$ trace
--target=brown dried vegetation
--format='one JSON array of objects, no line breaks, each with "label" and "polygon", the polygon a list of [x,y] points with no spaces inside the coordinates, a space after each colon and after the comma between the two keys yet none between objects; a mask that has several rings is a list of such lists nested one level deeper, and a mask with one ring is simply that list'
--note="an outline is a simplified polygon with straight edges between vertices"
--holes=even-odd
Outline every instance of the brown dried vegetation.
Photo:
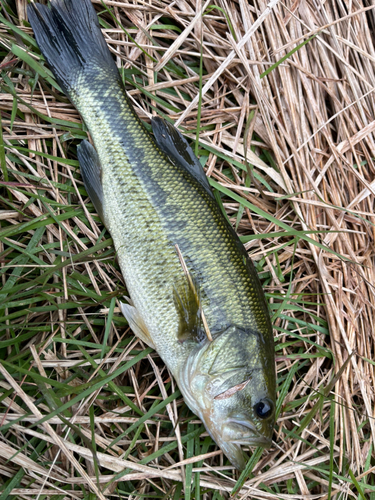
[{"label": "brown dried vegetation", "polygon": [[107,42],[115,56],[140,115],[147,123],[155,112],[170,117],[194,141],[199,132],[198,152],[212,185],[256,264],[267,293],[275,326],[279,395],[279,414],[272,450],[253,450],[246,471],[241,476],[231,468],[185,405],[159,357],[135,338],[120,315],[117,301],[125,292],[109,236],[101,224],[83,188],[76,158],[76,144],[87,135],[76,110],[58,91],[35,46],[26,19],[26,0],[3,0],[0,13],[1,64],[0,209],[0,264],[1,268],[0,319],[1,391],[0,498],[113,498],[218,499],[230,497],[291,500],[355,498],[375,498],[374,463],[374,319],[375,77],[375,7],[368,0],[253,0],[95,1]]}]

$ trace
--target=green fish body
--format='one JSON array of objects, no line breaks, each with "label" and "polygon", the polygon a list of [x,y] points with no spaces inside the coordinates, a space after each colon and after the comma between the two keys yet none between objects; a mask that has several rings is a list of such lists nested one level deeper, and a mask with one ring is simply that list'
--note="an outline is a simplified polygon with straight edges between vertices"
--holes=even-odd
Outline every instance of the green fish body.
[{"label": "green fish body", "polygon": [[275,366],[272,328],[264,295],[254,267],[241,243],[219,208],[203,171],[187,142],[173,126],[158,118],[153,120],[154,139],[137,117],[126,93],[118,71],[100,30],[96,14],[89,0],[53,0],[50,7],[30,3],[28,14],[39,46],[61,87],[80,113],[91,134],[95,147],[85,140],[78,148],[78,156],[85,186],[98,213],[112,236],[120,265],[131,299],[130,304],[122,304],[122,310],[134,332],[146,343],[155,348],[174,376],[189,408],[202,419],[209,433],[236,467],[244,468],[244,460],[240,446],[270,446],[275,416]]}]

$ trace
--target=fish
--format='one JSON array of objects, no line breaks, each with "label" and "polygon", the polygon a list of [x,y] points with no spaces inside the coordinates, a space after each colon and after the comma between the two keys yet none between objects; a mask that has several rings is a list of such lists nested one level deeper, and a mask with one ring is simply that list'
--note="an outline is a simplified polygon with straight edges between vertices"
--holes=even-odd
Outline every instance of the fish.
[{"label": "fish", "polygon": [[157,117],[152,118],[152,136],[137,115],[126,92],[121,76],[101,31],[97,16],[90,0],[52,0],[49,5],[29,3],[28,18],[34,32],[37,43],[59,86],[79,112],[90,134],[94,146],[86,139],[76,149],[85,188],[98,214],[111,235],[130,299],[121,305],[121,309],[135,335],[158,353],[174,377],[187,405],[202,421],[207,431],[235,468],[243,470],[246,464],[243,447],[271,447],[276,410],[276,382],[273,333],[268,307],[256,270],[245,249],[217,202],[200,162],[193,152],[186,138],[167,120]]}]

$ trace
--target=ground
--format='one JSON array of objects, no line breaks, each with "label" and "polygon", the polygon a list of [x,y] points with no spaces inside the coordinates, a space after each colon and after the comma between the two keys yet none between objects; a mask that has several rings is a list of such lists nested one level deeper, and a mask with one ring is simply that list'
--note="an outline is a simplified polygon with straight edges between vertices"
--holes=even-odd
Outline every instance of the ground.
[{"label": "ground", "polygon": [[374,462],[374,285],[375,106],[374,95],[375,70],[374,7],[368,1],[310,0],[301,1],[229,0],[126,1],[93,0],[104,34],[141,119],[148,125],[155,114],[171,119],[189,139],[210,180],[210,184],[254,262],[266,293],[274,326],[278,384],[278,417],[271,450],[250,450],[247,468],[241,475],[231,467],[187,406],[158,356],[134,337],[119,309],[119,300],[127,292],[111,241],[83,187],[75,148],[88,134],[75,109],[60,92],[37,47],[27,19],[26,0],[2,0],[0,14],[1,63],[0,210],[0,329],[1,389],[0,498],[107,498],[220,499],[229,497],[291,500],[356,498],[375,499]]}]

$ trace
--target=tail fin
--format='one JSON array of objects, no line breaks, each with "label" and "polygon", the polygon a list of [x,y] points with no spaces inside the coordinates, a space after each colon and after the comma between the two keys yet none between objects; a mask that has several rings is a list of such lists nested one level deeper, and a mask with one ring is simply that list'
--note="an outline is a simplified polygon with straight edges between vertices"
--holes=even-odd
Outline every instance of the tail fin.
[{"label": "tail fin", "polygon": [[52,0],[49,6],[32,3],[28,5],[28,17],[40,49],[64,92],[69,95],[70,91],[75,87],[79,74],[95,71],[96,68],[104,69],[108,77],[108,71],[119,79],[119,73],[100,29],[96,13],[90,0]]}]

